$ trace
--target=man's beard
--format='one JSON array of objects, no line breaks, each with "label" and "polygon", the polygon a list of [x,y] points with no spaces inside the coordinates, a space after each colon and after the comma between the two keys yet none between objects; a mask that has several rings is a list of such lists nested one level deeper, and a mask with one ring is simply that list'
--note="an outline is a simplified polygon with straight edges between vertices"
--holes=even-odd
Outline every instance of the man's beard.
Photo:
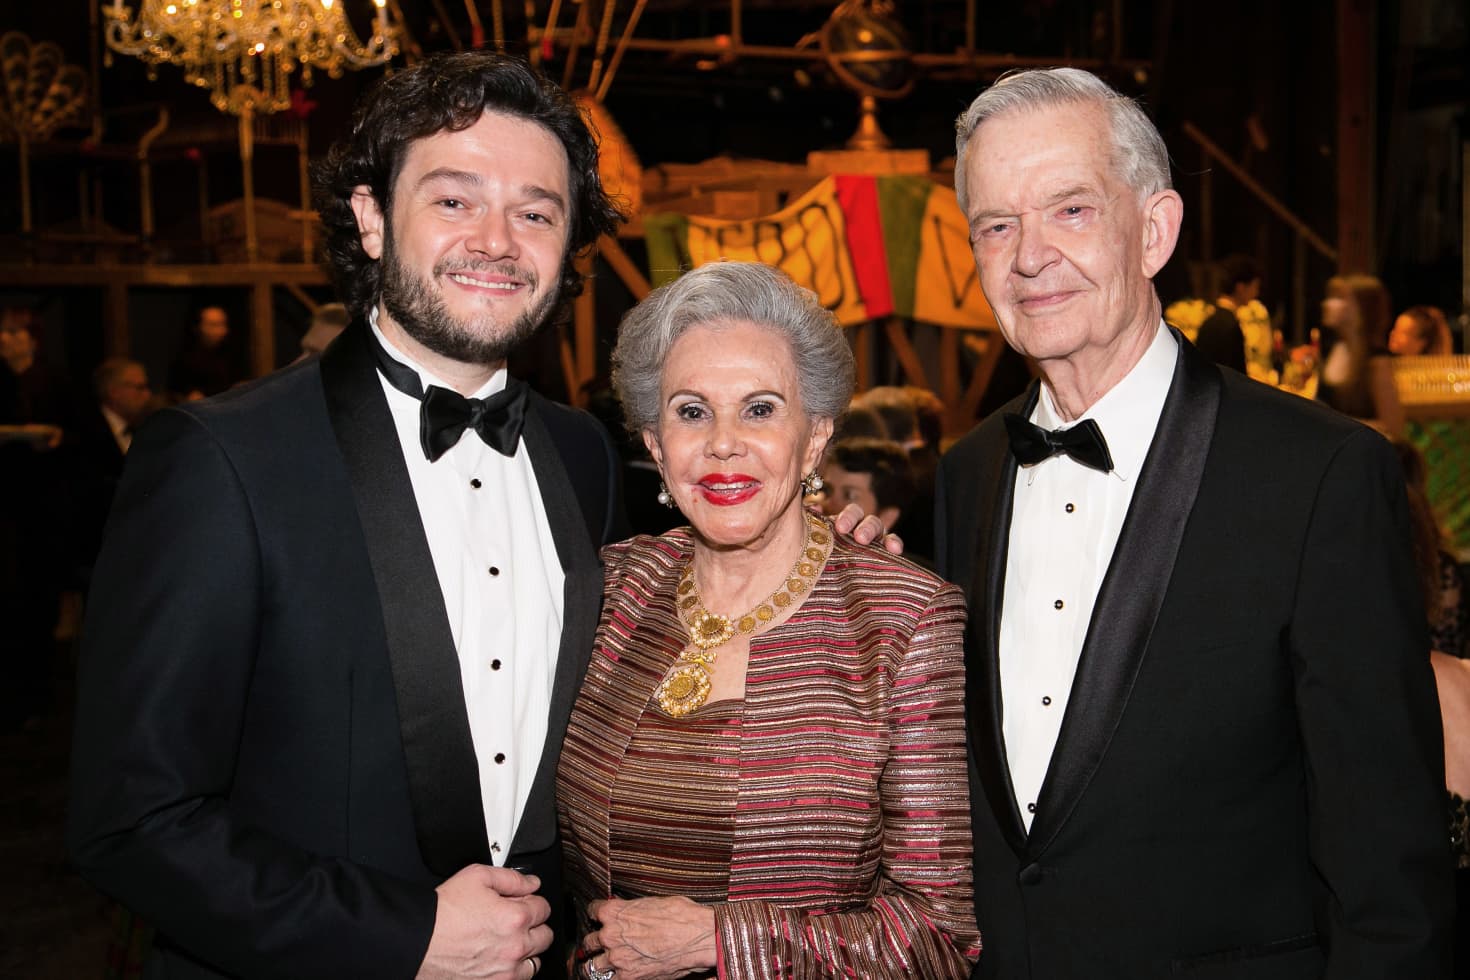
[{"label": "man's beard", "polygon": [[[397,260],[390,232],[384,239],[381,300],[387,312],[408,336],[432,352],[461,363],[482,365],[502,363],[512,350],[536,332],[554,308],[558,298],[559,284],[555,284],[536,302],[507,324],[500,324],[489,311],[466,320],[450,314],[442,295],[434,293],[430,284]],[[440,262],[433,269],[435,279],[450,272],[491,273],[512,276],[526,284],[522,288],[534,291],[539,280],[534,272],[507,262],[483,264]]]}]

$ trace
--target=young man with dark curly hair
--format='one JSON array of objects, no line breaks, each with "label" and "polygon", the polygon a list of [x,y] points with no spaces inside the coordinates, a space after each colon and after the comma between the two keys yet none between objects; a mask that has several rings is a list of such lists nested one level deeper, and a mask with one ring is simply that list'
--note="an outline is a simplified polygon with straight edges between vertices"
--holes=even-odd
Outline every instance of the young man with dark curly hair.
[{"label": "young man with dark curly hair", "polygon": [[581,285],[572,261],[619,219],[598,181],[596,143],[571,99],[515,59],[476,52],[434,57],[386,79],[361,104],[349,135],[316,171],[318,202],[333,271],[354,321],[323,354],[217,398],[162,412],[136,435],[96,574],[82,652],[69,843],[82,874],[158,928],[152,971],[160,976],[523,977],[564,974],[554,937],[561,884],[552,787],[564,725],[589,652],[601,589],[596,547],[619,536],[617,456],[592,418],[546,401],[505,375],[505,355]]}]

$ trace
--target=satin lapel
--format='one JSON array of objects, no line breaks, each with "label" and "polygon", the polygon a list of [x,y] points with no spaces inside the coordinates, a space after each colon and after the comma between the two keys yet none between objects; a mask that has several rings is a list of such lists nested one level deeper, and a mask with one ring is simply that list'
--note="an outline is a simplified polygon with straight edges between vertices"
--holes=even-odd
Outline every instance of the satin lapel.
[{"label": "satin lapel", "polygon": [[349,475],[378,592],[397,701],[397,710],[420,851],[429,869],[446,876],[471,863],[487,862],[489,856],[477,764],[463,693],[459,663],[437,577],[396,431],[376,370],[365,323],[357,322],[322,354],[321,368],[329,416]]},{"label": "satin lapel", "polygon": [[538,410],[539,400],[533,398],[528,408],[523,435],[564,575],[563,623],[549,711],[548,734],[533,785],[512,846],[512,852],[537,851],[551,846],[555,838],[554,788],[557,763],[570,712],[588,664],[601,603],[602,571],[595,544],[589,537],[589,526],[562,457],[562,452]]},{"label": "satin lapel", "polygon": [[1179,352],[1173,381],[1107,572],[1101,585],[1071,690],[1068,707],[1038,803],[1027,849],[1033,858],[1046,849],[1070,815],[1100,763],[1122,715],[1143,660],[1171,578],[1184,530],[1197,496],[1213,436],[1221,393],[1220,371],[1175,331]]},{"label": "satin lapel", "polygon": [[[969,649],[980,654],[980,661],[968,663],[969,701],[975,760],[981,784],[996,820],[1012,847],[1019,852],[1025,847],[1026,833],[1010,779],[1003,729],[1003,712],[999,666],[999,638],[1017,465],[1002,428],[981,470],[993,475],[981,488],[974,583],[970,592]],[[1033,382],[1023,399],[1004,408],[1029,416],[1039,395],[1039,382]]]}]

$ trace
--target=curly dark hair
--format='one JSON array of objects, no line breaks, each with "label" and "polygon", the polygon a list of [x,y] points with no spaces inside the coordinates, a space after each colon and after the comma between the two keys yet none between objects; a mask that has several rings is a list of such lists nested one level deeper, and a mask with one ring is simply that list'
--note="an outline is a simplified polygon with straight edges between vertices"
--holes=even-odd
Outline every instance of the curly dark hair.
[{"label": "curly dark hair", "polygon": [[583,277],[575,270],[575,259],[605,233],[611,233],[623,216],[605,193],[598,174],[598,142],[574,100],[519,59],[487,51],[435,54],[410,68],[383,78],[358,102],[349,136],[332,147],[325,159],[313,167],[314,198],[323,228],[324,246],[339,296],[354,315],[363,316],[378,301],[382,278],[381,265],[365,253],[350,201],[355,187],[368,185],[385,219],[391,212],[393,188],[412,142],[445,131],[456,132],[473,126],[486,111],[500,112],[537,123],[553,134],[564,147],[569,161],[570,233],[561,276],[561,296],[568,299],[580,293]]}]

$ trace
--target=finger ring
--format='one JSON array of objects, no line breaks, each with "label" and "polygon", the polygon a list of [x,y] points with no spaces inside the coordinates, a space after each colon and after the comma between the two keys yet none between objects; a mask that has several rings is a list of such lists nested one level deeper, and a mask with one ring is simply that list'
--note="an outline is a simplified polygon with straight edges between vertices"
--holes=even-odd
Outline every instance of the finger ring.
[{"label": "finger ring", "polygon": [[610,966],[605,970],[599,970],[595,968],[590,960],[589,959],[586,970],[589,980],[613,980],[617,971]]}]

